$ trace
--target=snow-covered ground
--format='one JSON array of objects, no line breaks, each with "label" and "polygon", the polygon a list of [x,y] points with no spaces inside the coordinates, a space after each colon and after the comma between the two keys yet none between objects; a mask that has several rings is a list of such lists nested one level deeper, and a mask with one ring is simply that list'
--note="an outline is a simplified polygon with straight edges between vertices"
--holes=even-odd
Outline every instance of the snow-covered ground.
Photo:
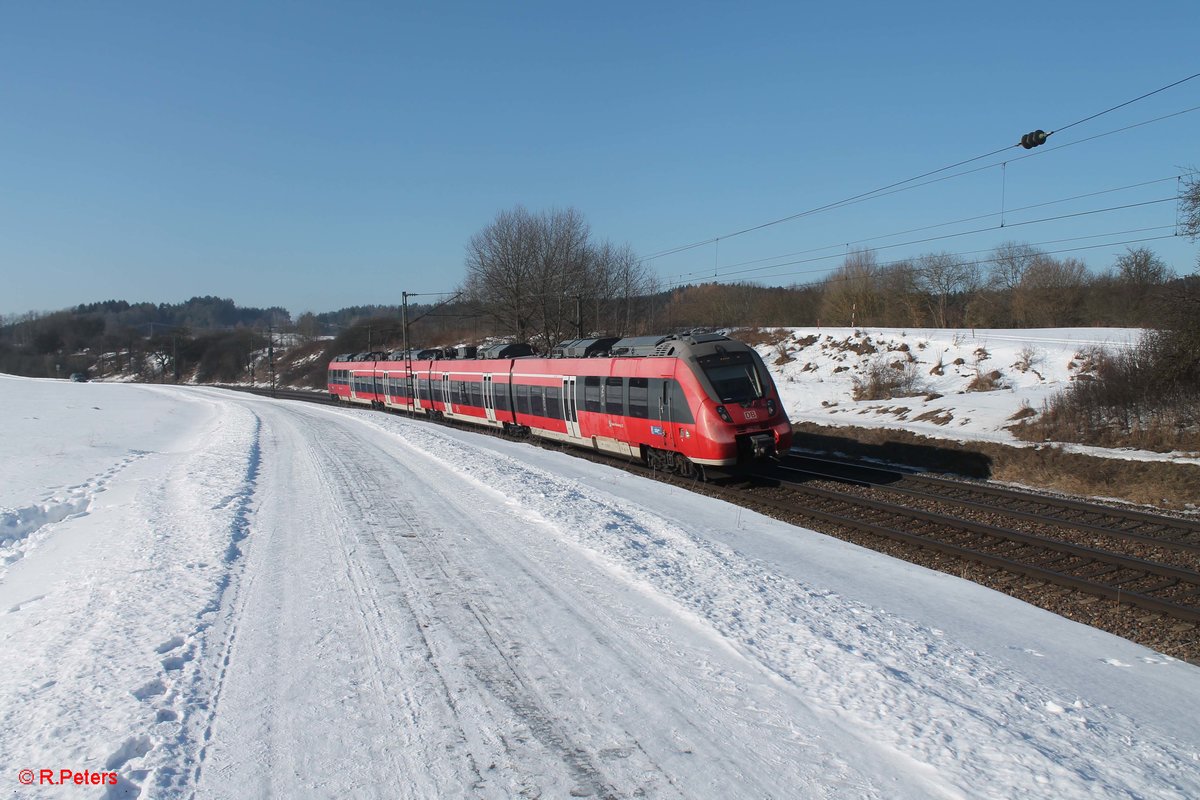
[{"label": "snow-covered ground", "polygon": [[[1096,350],[1114,351],[1135,345],[1143,332],[1136,328],[1081,328],[1004,330],[966,329],[790,328],[780,343],[757,348],[774,375],[790,419],[834,426],[888,427],[907,430],[937,438],[993,441],[1021,445],[1008,429],[1024,407],[1039,413],[1045,401],[1093,369]],[[908,371],[914,382],[915,394],[890,400],[853,400],[854,385],[875,365],[897,374]],[[1200,463],[1195,453],[1164,454],[1066,445],[1066,449],[1108,456]]]},{"label": "snow-covered ground", "polygon": [[[201,388],[55,382],[0,377],[0,787],[14,797],[357,797],[1200,798],[1200,669],[974,585],[708,499],[553,452],[375,413],[260,399]],[[41,786],[42,770],[100,773],[116,785]]]}]

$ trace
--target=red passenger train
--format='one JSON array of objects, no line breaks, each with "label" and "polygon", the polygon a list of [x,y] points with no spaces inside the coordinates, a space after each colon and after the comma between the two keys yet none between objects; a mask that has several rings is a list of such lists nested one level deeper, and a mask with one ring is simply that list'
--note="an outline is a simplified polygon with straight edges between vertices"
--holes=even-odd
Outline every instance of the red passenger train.
[{"label": "red passenger train", "polygon": [[328,389],[335,400],[456,420],[638,458],[657,469],[695,477],[704,465],[729,467],[781,454],[791,446],[792,430],[773,382],[759,355],[746,344],[713,333],[567,342],[555,349],[556,357],[518,356],[520,345],[491,347],[478,358],[428,358],[441,353],[428,350],[406,360],[403,352],[352,354],[336,357],[329,365]]}]

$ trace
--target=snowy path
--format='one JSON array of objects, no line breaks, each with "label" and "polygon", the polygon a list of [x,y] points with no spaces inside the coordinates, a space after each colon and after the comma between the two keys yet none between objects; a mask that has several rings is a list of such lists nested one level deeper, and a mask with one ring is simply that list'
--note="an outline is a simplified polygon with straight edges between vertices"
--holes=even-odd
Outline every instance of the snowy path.
[{"label": "snowy path", "polygon": [[[373,413],[276,402],[206,390],[112,386],[65,386],[0,378],[0,441],[44,440],[35,458],[8,447],[0,474],[0,509],[11,530],[0,551],[0,756],[15,797],[446,797],[1183,798],[1200,796],[1200,670],[968,584],[684,492],[525,445]],[[19,786],[15,773],[24,769],[113,770],[119,784],[100,788]]]},{"label": "snowy path", "polygon": [[[497,505],[489,493],[355,419],[291,408],[268,416],[266,458],[287,466],[262,485],[258,527],[216,724],[200,782],[199,796],[234,797],[242,790],[279,796],[410,793],[414,796],[655,796],[659,797],[786,796],[795,785],[824,786],[816,796],[837,797],[887,787],[879,796],[926,796],[925,781],[896,780],[881,753],[863,761],[881,768],[850,767],[836,752],[874,751],[876,746],[855,736],[831,736],[827,726],[720,639],[692,622],[680,625],[673,610],[551,531]],[[321,486],[298,502],[287,486]]]}]

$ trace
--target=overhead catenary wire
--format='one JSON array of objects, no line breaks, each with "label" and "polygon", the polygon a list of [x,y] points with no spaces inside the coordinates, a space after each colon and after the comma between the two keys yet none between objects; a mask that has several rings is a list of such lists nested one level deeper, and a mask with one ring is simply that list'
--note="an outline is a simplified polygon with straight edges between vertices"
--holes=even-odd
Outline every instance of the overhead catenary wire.
[{"label": "overhead catenary wire", "polygon": [[1055,132],[1059,132],[1089,121],[1098,117],[1174,87],[1191,80],[1200,77],[1200,71],[1177,81],[1104,110],[1067,125],[1057,128]]},{"label": "overhead catenary wire", "polygon": [[[943,227],[977,221],[998,216],[997,211],[981,214],[862,238],[845,242],[839,242],[792,252],[725,265],[726,275],[730,269],[813,253],[836,248],[841,248]],[[1172,176],[1089,192],[1009,209],[1004,213],[1012,214],[1044,207],[1106,194],[1140,188],[1170,181],[1179,181],[1181,176]],[[672,281],[708,273],[700,270],[692,271],[669,276],[668,280]],[[770,269],[774,265],[768,265],[762,269]]]},{"label": "overhead catenary wire", "polygon": [[[894,190],[907,190],[906,185],[961,166],[994,156],[1022,145],[1018,142],[977,156],[966,159],[864,192],[846,198],[773,220],[737,230],[733,232],[654,252],[640,259],[642,263],[711,244],[721,239],[728,239],[800,218],[879,196]],[[1052,130],[1046,136],[1063,131],[1092,120],[1199,77],[1200,73],[1196,73],[1169,84]],[[1165,119],[1179,114],[1173,114],[1158,119]],[[1042,153],[1029,153],[1026,157]]]},{"label": "overhead catenary wire", "polygon": [[[870,249],[875,251],[899,247],[916,245],[993,231],[1067,219],[1164,203],[1179,200],[1178,195],[1170,197],[1097,209],[1093,209],[1014,223],[1010,222],[1005,226],[995,225],[971,230],[878,246]],[[787,264],[808,263],[840,257],[834,254],[782,264],[775,264],[743,270],[725,272],[722,276],[741,275],[776,268]],[[680,281],[673,285],[680,285]]]},{"label": "overhead catenary wire", "polygon": [[1082,139],[1064,143],[1044,150],[1036,150],[1026,154],[1010,157],[1004,162],[998,161],[968,170],[899,188],[862,198],[835,204],[834,207],[841,208],[923,187],[988,170],[1001,165],[1034,157],[1047,155],[1074,146],[1189,113],[1200,111],[1200,106],[1195,106],[1187,109],[1129,125]]},{"label": "overhead catenary wire", "polygon": [[[987,232],[1033,224],[1056,221],[1095,214],[1140,207],[1179,200],[1177,196],[1155,200],[1072,213],[1014,223],[1010,223],[1006,226],[997,225],[944,235],[879,246],[871,249],[873,251],[923,244]],[[771,266],[733,272],[726,272],[725,275],[740,274],[774,268],[780,265]],[[815,260],[824,260],[837,256],[822,256]]]},{"label": "overhead catenary wire", "polygon": [[[1038,252],[1038,256],[1046,256],[1156,241],[1175,238],[1173,232],[1162,235],[1108,242],[1098,244],[1052,250],[1043,250]],[[793,289],[813,288],[829,284],[855,279],[856,276],[827,275],[821,278],[803,283],[795,283],[787,287]],[[1173,229],[1169,224],[1147,228],[1098,234],[1051,241],[1061,242],[1158,230]],[[827,266],[816,269],[808,270],[793,270],[773,275],[761,276],[763,278],[775,278],[822,273],[827,272]],[[966,266],[978,266],[999,261],[999,257],[989,257],[961,262]],[[880,262],[874,265],[881,270],[907,263],[909,258],[900,258],[890,261]],[[687,281],[676,284],[664,286],[662,290],[667,291],[713,282],[701,282]],[[968,251],[944,254],[955,258],[985,252],[994,252],[995,248],[982,250]],[[1028,246],[1035,248],[1044,243],[1033,243]],[[786,264],[777,266],[792,266]]]}]

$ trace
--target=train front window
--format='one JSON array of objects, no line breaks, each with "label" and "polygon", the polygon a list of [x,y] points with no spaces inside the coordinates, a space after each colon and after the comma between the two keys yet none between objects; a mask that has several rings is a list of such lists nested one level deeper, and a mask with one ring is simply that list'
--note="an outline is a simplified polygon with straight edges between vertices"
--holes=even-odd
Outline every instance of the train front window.
[{"label": "train front window", "polygon": [[738,354],[707,356],[699,358],[700,365],[716,393],[716,398],[722,403],[748,403],[764,396],[764,387],[754,362],[748,354]]}]

